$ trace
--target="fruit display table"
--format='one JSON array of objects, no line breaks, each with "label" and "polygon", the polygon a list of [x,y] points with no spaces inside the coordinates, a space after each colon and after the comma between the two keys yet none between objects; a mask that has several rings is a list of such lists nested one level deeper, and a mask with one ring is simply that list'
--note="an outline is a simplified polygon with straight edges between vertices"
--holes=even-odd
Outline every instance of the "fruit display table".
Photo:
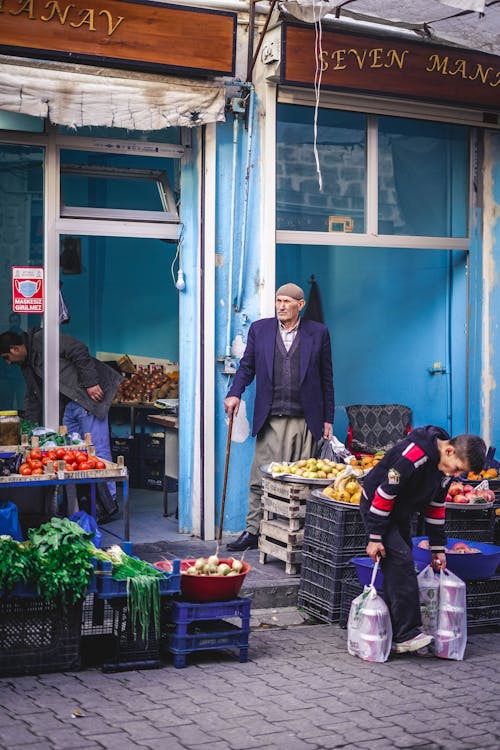
[{"label": "fruit display table", "polygon": [[[33,490],[37,488],[54,487],[82,484],[89,484],[91,489],[91,515],[96,519],[96,484],[104,481],[111,480],[122,485],[122,492],[124,527],[123,541],[128,541],[130,537],[130,519],[128,491],[128,472],[122,462],[115,464],[111,462],[104,462],[107,467],[103,470],[79,471],[53,470],[49,470],[42,474],[25,476],[18,474],[0,477],[0,488],[13,488],[27,490]],[[7,456],[16,451],[12,446],[0,446],[0,456]],[[23,448],[18,446],[17,450]]]}]

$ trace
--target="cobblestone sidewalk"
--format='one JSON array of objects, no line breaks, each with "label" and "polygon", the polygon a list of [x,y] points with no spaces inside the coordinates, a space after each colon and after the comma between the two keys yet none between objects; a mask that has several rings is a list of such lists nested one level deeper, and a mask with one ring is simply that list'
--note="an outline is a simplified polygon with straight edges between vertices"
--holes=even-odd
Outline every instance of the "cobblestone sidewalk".
[{"label": "cobblestone sidewalk", "polygon": [[0,748],[7,750],[135,750],[143,748],[150,750],[314,750],[337,748],[348,750],[388,750],[398,748],[425,750],[475,750],[500,747],[500,633],[471,635],[464,663],[405,655],[393,658],[385,664],[368,664],[346,654],[346,632],[334,625],[299,625],[294,627],[253,630],[250,639],[250,661],[240,664],[234,652],[209,652],[193,655],[185,669],[176,669],[169,663],[162,669],[105,674],[97,670],[0,680]]}]

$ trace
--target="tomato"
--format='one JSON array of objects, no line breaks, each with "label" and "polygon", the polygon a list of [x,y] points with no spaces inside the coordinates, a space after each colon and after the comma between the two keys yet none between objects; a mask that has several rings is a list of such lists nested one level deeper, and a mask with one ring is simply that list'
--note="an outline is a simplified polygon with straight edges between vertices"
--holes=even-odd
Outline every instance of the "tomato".
[{"label": "tomato", "polygon": [[74,470],[73,465],[67,463],[66,466],[65,470],[68,472],[73,472]]},{"label": "tomato", "polygon": [[86,462],[81,462],[79,465],[79,470],[85,471],[90,469],[91,468],[88,462],[84,461]]},{"label": "tomato", "polygon": [[98,469],[105,469],[105,463],[101,460],[97,460],[95,463],[95,468]]},{"label": "tomato", "polygon": [[28,464],[32,469],[41,468],[43,465],[42,461],[38,459],[28,458],[27,461]]},{"label": "tomato", "polygon": [[31,475],[32,471],[32,470],[28,463],[24,463],[20,465],[19,469],[19,473],[22,475]]},{"label": "tomato", "polygon": [[42,468],[34,468],[31,473],[33,475],[43,475],[43,473],[44,473]]},{"label": "tomato", "polygon": [[55,450],[56,456],[59,459],[63,459],[66,453],[66,449],[62,447],[59,447]]},{"label": "tomato", "polygon": [[77,452],[75,458],[78,463],[86,462],[88,460],[88,456],[87,453],[78,451],[80,452]]},{"label": "tomato", "polygon": [[45,466],[46,466],[49,460],[47,456],[44,456],[41,460],[42,464]]},{"label": "tomato", "polygon": [[29,457],[32,459],[36,459],[40,460],[42,457],[42,451],[39,449],[34,448],[30,450]]},{"label": "tomato", "polygon": [[96,460],[92,458],[89,458],[87,462],[88,464],[89,469],[95,469],[96,467]]},{"label": "tomato", "polygon": [[54,461],[55,460],[58,458],[56,450],[49,450],[46,455],[47,455],[47,459],[50,460]]}]

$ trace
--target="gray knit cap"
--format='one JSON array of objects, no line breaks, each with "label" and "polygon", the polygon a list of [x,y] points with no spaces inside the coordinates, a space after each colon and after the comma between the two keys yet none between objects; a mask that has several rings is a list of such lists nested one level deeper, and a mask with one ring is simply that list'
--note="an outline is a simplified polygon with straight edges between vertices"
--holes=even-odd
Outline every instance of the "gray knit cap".
[{"label": "gray knit cap", "polygon": [[286,296],[292,298],[296,300],[300,300],[304,299],[304,293],[302,289],[297,285],[293,283],[286,283],[278,288],[275,296]]}]

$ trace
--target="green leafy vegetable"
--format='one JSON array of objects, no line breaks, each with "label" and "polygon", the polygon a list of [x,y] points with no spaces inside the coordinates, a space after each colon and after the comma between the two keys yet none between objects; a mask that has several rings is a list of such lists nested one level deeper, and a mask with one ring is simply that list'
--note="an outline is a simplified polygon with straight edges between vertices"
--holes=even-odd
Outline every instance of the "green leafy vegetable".
[{"label": "green leafy vegetable", "polygon": [[31,546],[29,544],[17,541],[10,536],[2,535],[0,538],[0,589],[5,593],[10,593],[18,583],[27,583],[29,579],[33,576],[33,558]]},{"label": "green leafy vegetable", "polygon": [[133,630],[134,637],[137,637],[137,625],[140,625],[140,635],[143,641],[147,643],[149,639],[149,630],[151,619],[154,625],[155,637],[158,638],[160,630],[160,587],[158,578],[147,575],[137,575],[139,576],[127,578],[127,593],[129,608],[129,615]]},{"label": "green leafy vegetable", "polygon": [[28,536],[32,545],[36,579],[42,596],[48,601],[59,600],[64,604],[73,604],[85,596],[93,566],[92,559],[95,549],[91,541],[93,535],[86,532],[77,524],[66,518],[52,518],[50,522],[44,524],[37,529],[29,529]]}]

